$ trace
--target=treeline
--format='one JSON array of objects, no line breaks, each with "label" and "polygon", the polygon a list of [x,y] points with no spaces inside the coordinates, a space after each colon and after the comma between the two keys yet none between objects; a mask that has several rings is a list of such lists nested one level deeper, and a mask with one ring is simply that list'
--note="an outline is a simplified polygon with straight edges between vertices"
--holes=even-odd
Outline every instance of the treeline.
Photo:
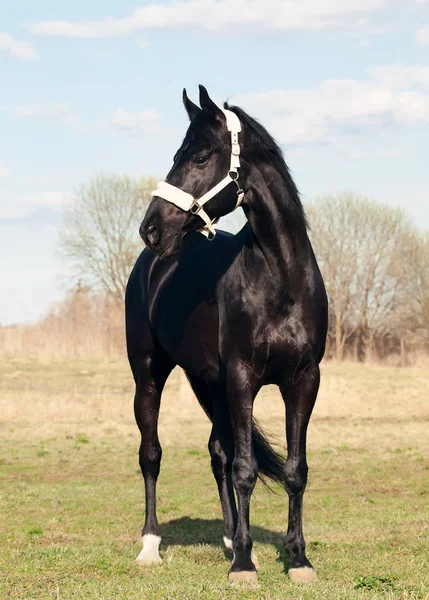
[{"label": "treeline", "polygon": [[[405,212],[349,192],[339,194],[324,196],[307,205],[306,210],[310,228],[309,234],[326,284],[330,305],[327,356],[338,360],[351,359],[360,361],[389,359],[404,365],[417,355],[429,354],[429,233],[418,230]],[[122,355],[125,349],[123,322],[123,301],[127,279],[134,263],[142,248],[138,228],[150,201],[157,178],[149,177],[136,180],[126,176],[111,176],[99,175],[80,188],[76,202],[65,211],[60,234],[62,252],[67,259],[75,283],[63,302],[54,307],[40,323],[33,327],[0,328],[0,351],[18,352],[20,346],[48,352],[54,348],[62,355],[97,354]]]},{"label": "treeline", "polygon": [[349,192],[318,199],[306,209],[311,228],[310,235],[329,295],[330,307],[328,354],[340,360],[347,356],[357,360],[369,360],[397,354],[405,365],[411,353],[429,351],[429,233],[418,230],[404,211],[356,195]]}]

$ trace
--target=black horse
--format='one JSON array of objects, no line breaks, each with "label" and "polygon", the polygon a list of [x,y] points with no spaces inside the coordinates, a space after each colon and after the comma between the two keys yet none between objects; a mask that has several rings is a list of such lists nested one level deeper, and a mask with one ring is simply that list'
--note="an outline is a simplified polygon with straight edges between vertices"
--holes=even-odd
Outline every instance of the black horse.
[{"label": "black horse", "polygon": [[[248,222],[236,236],[218,231],[214,241],[199,232],[204,225],[199,201],[193,201],[189,211],[155,194],[139,231],[148,248],[142,252],[129,279],[126,297],[127,350],[136,385],[135,416],[141,435],[139,458],[146,494],[146,518],[143,530],[143,548],[137,560],[146,564],[161,562],[158,551],[161,537],[156,514],[156,483],[160,469],[161,449],[158,437],[158,418],[162,389],[174,365],[182,366],[198,399],[213,424],[208,446],[224,517],[224,543],[235,553],[228,577],[237,580],[257,580],[249,526],[249,503],[258,475],[284,484],[289,497],[289,521],[284,543],[292,563],[288,573],[293,581],[316,581],[316,573],[306,556],[302,525],[303,496],[307,480],[306,431],[319,388],[319,365],[324,353],[327,328],[327,299],[324,284],[308,237],[304,211],[297,190],[278,146],[264,128],[241,109],[225,105],[225,112],[211,100],[205,88],[200,86],[200,108],[189,100],[184,89],[183,98],[191,123],[165,182],[199,199],[230,172],[231,178],[203,207],[211,221],[232,211],[244,190],[243,208]],[[286,462],[272,449],[251,415],[255,397],[262,385],[278,384],[286,407],[287,458]],[[241,131],[232,144],[226,116],[232,112],[239,120]],[[239,155],[239,169],[231,166]]]}]

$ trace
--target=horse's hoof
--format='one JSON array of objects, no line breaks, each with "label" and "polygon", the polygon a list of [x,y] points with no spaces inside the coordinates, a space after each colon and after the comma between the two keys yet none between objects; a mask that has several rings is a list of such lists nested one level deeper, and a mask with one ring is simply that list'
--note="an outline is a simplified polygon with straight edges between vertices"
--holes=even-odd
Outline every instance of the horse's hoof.
[{"label": "horse's hoof", "polygon": [[318,577],[315,569],[310,567],[303,567],[299,568],[293,568],[289,569],[288,573],[290,578],[292,582],[299,583],[314,583],[318,582]]},{"label": "horse's hoof", "polygon": [[140,565],[147,566],[159,564],[162,564],[162,559],[158,556],[151,555],[145,554],[142,551],[136,559],[136,563]]},{"label": "horse's hoof", "polygon": [[230,571],[228,575],[229,581],[240,581],[256,583],[257,581],[257,575],[256,571]]},{"label": "horse's hoof", "polygon": [[143,548],[140,553],[136,559],[136,562],[140,565],[148,565],[161,564],[162,560],[159,555],[159,546],[161,541],[161,537],[153,534],[145,534],[142,539],[143,543]]}]

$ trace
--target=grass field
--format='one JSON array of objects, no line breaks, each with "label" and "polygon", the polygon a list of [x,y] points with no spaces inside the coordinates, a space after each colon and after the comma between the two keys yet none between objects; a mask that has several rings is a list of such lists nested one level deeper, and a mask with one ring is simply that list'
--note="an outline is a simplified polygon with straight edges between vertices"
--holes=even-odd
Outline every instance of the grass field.
[{"label": "grass field", "polygon": [[[291,583],[286,575],[287,561],[281,542],[287,519],[287,498],[284,491],[274,495],[258,483],[253,496],[251,520],[255,548],[261,567],[258,584],[230,584],[227,579],[230,557],[223,551],[221,513],[206,447],[210,425],[179,373],[173,375],[166,389],[161,412],[160,437],[164,452],[159,487],[159,515],[163,536],[163,565],[145,569],[133,563],[140,549],[140,529],[143,523],[143,485],[138,466],[139,439],[132,412],[133,384],[125,361],[74,360],[57,362],[11,359],[0,362],[0,600],[35,599],[137,599],[318,599],[429,598],[429,371],[422,369],[398,369],[348,364],[325,364],[322,388],[309,430],[309,483],[305,497],[304,524],[309,557],[318,570],[320,584],[304,587]],[[267,429],[284,444],[283,403],[275,389],[266,388],[256,400],[256,414]]]}]

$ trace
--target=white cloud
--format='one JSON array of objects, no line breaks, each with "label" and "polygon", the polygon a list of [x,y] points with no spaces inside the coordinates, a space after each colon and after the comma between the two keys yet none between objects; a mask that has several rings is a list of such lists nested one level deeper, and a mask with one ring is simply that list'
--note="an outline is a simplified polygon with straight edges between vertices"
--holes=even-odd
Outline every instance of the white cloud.
[{"label": "white cloud", "polygon": [[429,44],[429,24],[427,24],[417,30],[415,37],[416,42],[420,44]]},{"label": "white cloud", "polygon": [[377,80],[382,82],[394,88],[403,89],[410,86],[422,87],[429,90],[429,66],[423,65],[386,65],[384,66],[379,66],[369,69],[369,73]]},{"label": "white cloud", "polygon": [[383,158],[401,158],[407,155],[408,153],[406,149],[402,148],[397,149],[377,151],[376,151],[375,155],[378,157]]},{"label": "white cloud", "polygon": [[39,194],[14,196],[0,200],[0,219],[5,220],[10,220],[26,218],[40,209],[46,209],[52,211],[57,211],[63,206],[73,200],[74,196],[70,194],[66,194],[58,192],[48,192]]},{"label": "white cloud", "polygon": [[32,117],[48,117],[67,114],[68,110],[68,106],[64,104],[30,104],[26,105],[12,105],[0,106],[0,111],[4,111],[8,112],[14,116],[19,118]]},{"label": "white cloud", "polygon": [[90,128],[89,124],[84,123],[80,117],[76,115],[70,114],[68,105],[64,104],[30,104],[26,105],[8,105],[0,106],[0,112],[6,112],[17,118],[35,118],[58,122],[63,124],[72,126],[82,131],[87,132]]},{"label": "white cloud", "polygon": [[13,58],[21,60],[33,61],[38,59],[38,55],[35,49],[30,45],[24,42],[20,42],[15,39],[9,34],[4,32],[0,32],[0,56],[4,54]]},{"label": "white cloud", "polygon": [[336,138],[352,133],[365,131],[369,128],[379,128],[385,125],[419,123],[429,124],[429,94],[407,88],[416,82],[426,85],[427,72],[419,67],[409,69],[406,73],[393,67],[388,66],[370,70],[374,79],[361,81],[349,79],[335,80],[327,80],[310,89],[280,90],[237,96],[230,102],[240,105],[251,114],[261,119],[280,140],[292,144],[306,144],[331,142]]},{"label": "white cloud", "polygon": [[0,165],[0,180],[2,179],[6,179],[10,177],[10,169],[5,166]]},{"label": "white cloud", "polygon": [[298,30],[311,31],[342,27],[346,24],[355,25],[359,18],[381,11],[390,0],[285,0],[183,0],[164,4],[151,4],[138,8],[129,16],[121,18],[110,17],[96,21],[45,21],[29,24],[31,33],[76,38],[110,37],[127,35],[137,31],[152,28],[196,28],[217,31],[234,28],[234,31],[242,32],[249,29],[261,33],[268,31],[289,31]]},{"label": "white cloud", "polygon": [[158,112],[153,110],[147,110],[133,113],[129,112],[122,108],[118,108],[107,120],[107,125],[128,134],[135,134],[141,132],[149,132],[158,131],[162,129],[160,122],[160,116]]},{"label": "white cloud", "polygon": [[101,131],[107,127],[115,129],[127,134],[137,134],[143,132],[147,133],[149,132],[160,131],[164,129],[160,122],[160,116],[158,112],[154,110],[146,110],[132,113],[123,108],[119,108],[102,123],[98,122],[91,124],[86,123],[78,116],[70,113],[69,107],[65,104],[29,104],[27,105],[6,105],[0,106],[0,112],[6,112],[17,118],[41,118],[47,120],[53,120],[62,124],[71,126],[84,132],[95,130]]}]

